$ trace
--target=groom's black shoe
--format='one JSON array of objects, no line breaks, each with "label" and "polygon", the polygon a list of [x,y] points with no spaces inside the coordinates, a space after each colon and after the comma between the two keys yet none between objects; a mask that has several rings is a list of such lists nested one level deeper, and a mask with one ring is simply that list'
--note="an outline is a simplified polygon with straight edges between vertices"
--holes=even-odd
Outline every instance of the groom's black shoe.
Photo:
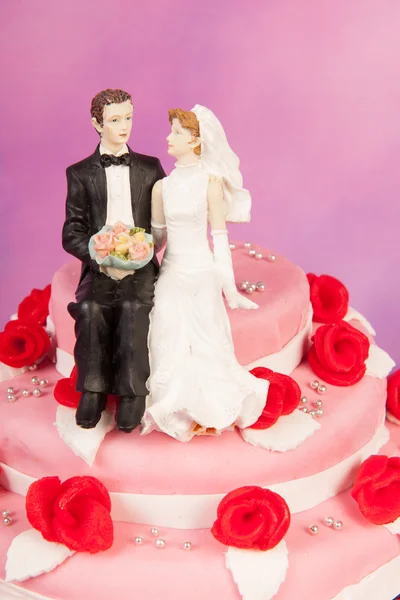
[{"label": "groom's black shoe", "polygon": [[76,423],[81,427],[87,429],[94,428],[100,420],[102,411],[105,409],[107,400],[107,395],[102,393],[83,391],[80,400],[78,408],[76,412]]},{"label": "groom's black shoe", "polygon": [[130,432],[139,425],[143,416],[145,408],[145,396],[121,396],[116,420],[118,429],[125,432]]}]

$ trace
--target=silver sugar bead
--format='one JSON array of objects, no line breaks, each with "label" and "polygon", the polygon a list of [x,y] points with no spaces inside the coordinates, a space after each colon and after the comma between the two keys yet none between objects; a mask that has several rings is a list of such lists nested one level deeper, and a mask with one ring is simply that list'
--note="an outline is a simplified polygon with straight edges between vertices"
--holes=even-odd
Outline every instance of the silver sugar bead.
[{"label": "silver sugar bead", "polygon": [[159,532],[159,530],[157,528],[153,527],[152,529],[151,527],[150,533],[151,531],[151,535],[156,536],[158,536]]},{"label": "silver sugar bead", "polygon": [[319,408],[321,408],[323,406],[323,402],[322,401],[318,399],[317,401],[316,399],[315,405]]},{"label": "silver sugar bead", "polygon": [[142,545],[143,543],[143,538],[139,536],[135,537],[135,541],[134,539],[136,545]]},{"label": "silver sugar bead", "polygon": [[46,379],[42,379],[39,381],[39,385],[42,387],[46,387],[48,384],[48,380]]},{"label": "silver sugar bead", "polygon": [[248,253],[249,253],[250,256],[255,256],[256,252],[255,249],[250,249]]},{"label": "silver sugar bead", "polygon": [[270,254],[270,256],[269,254],[267,258],[269,260],[267,261],[274,262],[276,261],[276,255],[272,254]]},{"label": "silver sugar bead", "polygon": [[331,527],[332,526],[334,522],[334,518],[332,516],[328,516],[324,518],[324,524],[329,527]]},{"label": "silver sugar bead", "polygon": [[155,546],[160,549],[166,548],[165,547],[166,543],[164,539],[159,538],[155,540]]},{"label": "silver sugar bead", "polygon": [[12,524],[12,518],[9,516],[8,516],[3,519],[4,526],[8,526]]},{"label": "silver sugar bead", "polygon": [[14,387],[8,387],[6,391],[7,391],[7,394],[15,394],[16,391]]},{"label": "silver sugar bead", "polygon": [[303,412],[304,413],[308,413],[308,408],[306,406],[302,406],[299,410]]},{"label": "silver sugar bead", "polygon": [[310,525],[308,529],[311,535],[317,535],[319,533],[319,529],[317,525]]},{"label": "silver sugar bead", "polygon": [[16,398],[14,394],[8,394],[7,397],[7,401],[11,403],[15,402]]},{"label": "silver sugar bead", "polygon": [[254,256],[257,260],[261,260],[263,258],[263,254],[259,252],[254,255]]},{"label": "silver sugar bead", "polygon": [[10,516],[10,511],[8,509],[4,509],[6,510],[3,510],[1,514],[3,518],[8,518],[6,517]]},{"label": "silver sugar bead", "polygon": [[184,550],[189,551],[191,550],[192,546],[191,542],[189,541],[185,541],[182,546]]},{"label": "silver sugar bead", "polygon": [[245,242],[244,245],[245,248],[251,248],[251,243],[249,242]]},{"label": "silver sugar bead", "polygon": [[33,363],[35,364],[31,364],[33,365],[29,366],[29,370],[31,371],[35,371],[37,368],[37,364]]},{"label": "silver sugar bead", "polygon": [[318,380],[314,380],[310,383],[310,387],[315,390],[318,389],[319,385],[319,384]]},{"label": "silver sugar bead", "polygon": [[38,385],[40,380],[39,379],[37,376],[35,376],[31,378],[31,383],[34,385]]},{"label": "silver sugar bead", "polygon": [[316,410],[312,409],[313,410],[309,410],[308,413],[310,416],[315,417],[316,415]]},{"label": "silver sugar bead", "polygon": [[247,290],[247,288],[249,284],[249,282],[248,281],[244,281],[239,284],[239,288],[242,292],[243,291]]},{"label": "silver sugar bead", "polygon": [[333,523],[333,528],[337,530],[338,530],[342,529],[343,525],[343,522],[339,520],[335,520]]},{"label": "silver sugar bead", "polygon": [[316,412],[316,416],[318,417],[322,417],[324,413],[323,410],[324,409],[319,408],[314,412]]},{"label": "silver sugar bead", "polygon": [[40,388],[36,388],[38,387],[34,388],[32,392],[35,397],[39,397],[41,395],[41,391]]},{"label": "silver sugar bead", "polygon": [[229,246],[231,250],[237,249],[236,248],[236,244],[234,243],[230,243]]},{"label": "silver sugar bead", "polygon": [[318,386],[318,393],[323,394],[325,393],[327,389],[325,385],[323,384],[322,384]]},{"label": "silver sugar bead", "polygon": [[265,286],[264,282],[260,281],[256,283],[256,290],[260,292],[263,292],[265,290]]},{"label": "silver sugar bead", "polygon": [[28,389],[23,389],[22,392],[22,396],[24,397],[28,397],[30,393]]},{"label": "silver sugar bead", "polygon": [[250,294],[254,293],[255,289],[256,291],[256,286],[253,284],[252,284],[248,286],[246,290],[247,293]]},{"label": "silver sugar bead", "polygon": [[302,396],[300,400],[300,403],[304,405],[305,404],[308,402],[307,398],[304,396]]}]

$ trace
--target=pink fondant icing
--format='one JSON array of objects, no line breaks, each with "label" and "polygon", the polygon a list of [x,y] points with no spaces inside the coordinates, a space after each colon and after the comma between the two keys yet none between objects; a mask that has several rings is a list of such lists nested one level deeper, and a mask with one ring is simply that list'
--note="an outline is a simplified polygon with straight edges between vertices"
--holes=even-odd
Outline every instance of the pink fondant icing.
[{"label": "pink fondant icing", "polygon": [[[309,305],[309,287],[307,279],[303,271],[283,257],[278,255],[275,262],[270,262],[266,259],[257,260],[249,256],[248,251],[241,246],[232,251],[236,283],[246,280],[253,282],[263,281],[266,289],[263,293],[255,292],[252,297],[259,305],[259,309],[254,311],[238,310],[228,310],[232,328],[232,332],[236,355],[241,364],[246,365],[262,357],[279,351],[305,326]],[[57,346],[72,355],[75,341],[74,323],[67,310],[68,303],[74,301],[76,288],[79,280],[81,263],[75,260],[63,266],[55,273],[52,283],[52,294],[50,304],[50,315],[56,328]],[[258,246],[252,247],[267,256],[270,252]]]},{"label": "pink fondant icing", "polygon": [[[93,467],[89,467],[66,446],[59,436],[54,425],[57,404],[52,395],[52,389],[59,376],[51,364],[39,368],[37,374],[48,379],[50,383],[41,397],[20,398],[14,403],[7,403],[5,391],[9,384],[5,381],[0,386],[0,398],[5,398],[0,404],[0,461],[27,475],[37,478],[57,474],[62,479],[77,475],[89,474],[101,479],[110,491],[155,494],[194,494],[225,493],[239,486],[251,484],[266,485],[302,478],[322,471],[338,463],[353,454],[371,440],[383,419],[386,391],[386,381],[366,376],[357,385],[341,388],[328,385],[327,393],[323,396],[324,414],[320,421],[321,429],[296,449],[284,453],[272,452],[246,444],[237,432],[226,432],[217,437],[198,437],[185,445],[159,432],[142,437],[137,430],[127,436],[115,430],[107,435],[98,453]],[[316,377],[305,362],[292,373],[310,404],[322,397],[310,388],[310,381]],[[33,387],[30,381],[32,373],[28,372],[14,379],[13,386],[17,389]]]},{"label": "pink fondant icing", "polygon": [[[156,549],[148,526],[115,522],[115,543],[109,551],[100,554],[77,553],[51,572],[17,585],[53,600],[107,600],[111,597],[120,600],[132,597],[149,600],[165,598],[198,600],[222,598],[226,600],[240,600],[240,596],[231,574],[225,567],[225,547],[215,540],[208,530],[186,531],[162,528],[159,536],[166,540],[166,547],[162,550]],[[400,554],[400,537],[390,534],[385,527],[373,525],[364,519],[349,492],[345,492],[308,511],[292,516],[290,528],[285,537],[289,555],[289,566],[286,577],[274,599],[279,600],[329,600],[347,586],[356,583]],[[0,579],[5,577],[5,564],[6,552],[14,536],[28,528],[22,497],[7,492],[0,495],[1,505],[10,509],[15,520],[11,527],[4,528],[0,537]],[[321,520],[329,514],[344,522],[342,531],[336,531],[323,525]],[[314,523],[320,526],[320,534],[312,537],[307,530],[309,525]],[[389,443],[381,452],[393,454],[399,441]],[[181,544],[187,540],[192,541],[192,551],[184,551]],[[144,539],[144,546],[136,546],[133,539],[140,534]]]}]

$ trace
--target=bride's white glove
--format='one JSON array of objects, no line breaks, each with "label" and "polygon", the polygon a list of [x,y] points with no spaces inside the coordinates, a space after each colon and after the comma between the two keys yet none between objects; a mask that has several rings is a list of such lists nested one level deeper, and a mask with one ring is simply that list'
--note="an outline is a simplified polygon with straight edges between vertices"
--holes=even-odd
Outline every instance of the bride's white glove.
[{"label": "bride's white glove", "polygon": [[167,226],[164,224],[160,224],[153,221],[151,223],[151,233],[153,237],[154,245],[156,253],[157,252],[163,249],[166,244],[167,238]]},{"label": "bride's white glove", "polygon": [[257,309],[258,305],[238,292],[235,282],[232,263],[231,252],[228,240],[228,231],[222,230],[212,230],[211,233],[213,239],[214,255],[214,261],[220,275],[222,284],[222,289],[229,306],[232,309],[240,308],[245,309]]}]

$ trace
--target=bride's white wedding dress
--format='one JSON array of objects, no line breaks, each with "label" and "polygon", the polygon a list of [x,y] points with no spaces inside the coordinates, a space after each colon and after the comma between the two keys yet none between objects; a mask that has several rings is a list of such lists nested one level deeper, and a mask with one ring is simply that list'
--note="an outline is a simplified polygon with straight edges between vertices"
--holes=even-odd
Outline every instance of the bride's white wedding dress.
[{"label": "bride's white wedding dress", "polygon": [[162,180],[163,203],[167,228],[167,246],[156,285],[149,336],[150,372],[146,410],[142,422],[143,435],[157,429],[181,441],[188,441],[197,433],[209,428],[218,432],[236,425],[241,428],[251,425],[258,419],[266,403],[267,382],[256,378],[238,363],[235,357],[229,320],[223,301],[220,277],[215,265],[207,237],[208,221],[207,193],[208,175],[200,163],[190,166],[178,167],[167,177]]}]

